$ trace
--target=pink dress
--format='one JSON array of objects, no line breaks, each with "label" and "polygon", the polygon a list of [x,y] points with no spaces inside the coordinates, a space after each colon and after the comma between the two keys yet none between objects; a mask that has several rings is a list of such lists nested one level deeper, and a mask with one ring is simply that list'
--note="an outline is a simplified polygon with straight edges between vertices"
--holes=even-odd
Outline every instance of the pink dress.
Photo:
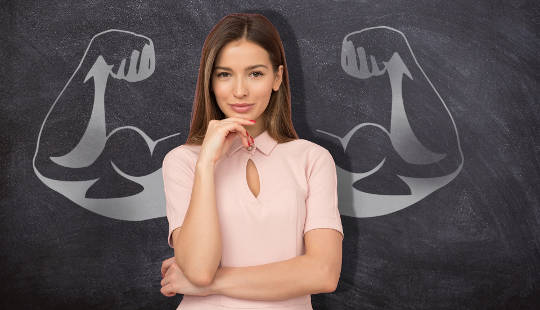
[{"label": "pink dress", "polygon": [[[307,140],[301,139],[279,144],[265,131],[254,139],[254,148],[250,151],[242,145],[240,137],[236,136],[228,152],[216,163],[215,170],[216,201],[222,238],[222,266],[238,267],[259,265],[286,260],[300,255],[305,254],[304,233],[314,228],[331,228],[343,233],[338,204],[336,168],[332,155],[325,148]],[[195,166],[201,146],[184,144],[173,149],[165,156],[162,168],[166,201],[166,211],[169,224],[168,244],[172,248],[171,237],[172,231],[181,226],[188,208],[193,184]],[[197,296],[185,295],[177,309],[183,310],[200,309],[230,309],[301,310],[312,309],[311,295],[307,295],[280,301],[267,301],[240,299],[223,295]],[[253,161],[258,171],[260,186],[260,191],[257,197],[250,191],[246,177],[246,168],[249,158]]]}]

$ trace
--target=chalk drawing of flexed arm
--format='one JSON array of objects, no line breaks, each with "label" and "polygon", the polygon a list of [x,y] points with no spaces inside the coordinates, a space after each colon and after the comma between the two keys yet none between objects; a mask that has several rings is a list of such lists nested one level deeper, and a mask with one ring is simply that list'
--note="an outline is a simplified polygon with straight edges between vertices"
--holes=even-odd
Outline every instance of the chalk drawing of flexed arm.
[{"label": "chalk drawing of flexed arm", "polygon": [[[388,139],[379,140],[380,145],[389,140],[393,151],[382,158],[377,164],[366,171],[356,172],[337,167],[341,214],[356,217],[371,217],[389,214],[413,205],[447,184],[457,176],[462,168],[464,160],[456,125],[444,101],[418,62],[406,37],[401,31],[387,26],[378,26],[363,29],[346,35],[342,42],[341,59],[342,70],[349,76],[362,81],[358,87],[375,87],[383,96],[372,98],[358,98],[358,101],[372,105],[373,110],[385,111],[388,105],[390,114],[389,121],[362,122],[354,125],[343,138],[322,129],[317,131],[337,139],[346,153],[354,138],[362,135],[367,127],[381,131]],[[407,186],[409,194],[382,194],[356,188],[353,184],[363,182],[377,182],[381,176],[397,178]],[[426,144],[428,136],[432,146],[437,145],[436,151]],[[437,172],[426,175],[431,168]],[[363,160],[362,156],[351,159]],[[387,97],[392,102],[385,102]],[[386,186],[377,184],[373,187]],[[423,142],[419,136],[425,137]],[[414,122],[421,123],[413,126]],[[368,93],[364,90],[359,93]]]},{"label": "chalk drawing of flexed arm", "polygon": [[[80,78],[86,72],[83,83],[93,82],[94,90],[94,97],[90,120],[86,129],[78,144],[68,154],[50,158],[61,166],[76,168],[87,167],[97,159],[104,149],[107,138],[105,116],[105,96],[108,78],[113,78],[130,82],[142,81],[152,75],[155,69],[155,56],[153,42],[147,37],[126,32],[111,31],[99,35],[93,38],[88,50],[90,54],[85,55],[82,62],[83,69],[79,71],[81,75],[76,76]],[[102,54],[113,41],[115,50],[125,52],[118,55],[107,53],[106,60]],[[126,71],[126,62],[129,58],[129,67]],[[102,52],[96,57],[95,52]],[[131,55],[126,54],[131,50]],[[84,70],[89,66],[89,70]]]},{"label": "chalk drawing of flexed arm", "polygon": [[[147,79],[154,73],[156,65],[154,46],[151,38],[128,31],[111,29],[93,36],[77,68],[49,110],[40,130],[33,160],[35,174],[49,187],[65,196],[84,208],[104,216],[125,220],[141,220],[164,216],[165,212],[162,191],[162,175],[160,169],[143,176],[133,176],[122,171],[110,160],[110,164],[118,175],[142,186],[143,190],[135,195],[100,199],[87,197],[87,190],[99,180],[100,170],[95,167],[97,160],[103,153],[108,139],[120,131],[132,131],[142,137],[151,154],[157,143],[177,135],[178,133],[154,140],[138,127],[132,126],[122,126],[108,129],[105,113],[107,94],[112,81],[122,81],[135,84]],[[74,170],[84,173],[68,173]]]}]

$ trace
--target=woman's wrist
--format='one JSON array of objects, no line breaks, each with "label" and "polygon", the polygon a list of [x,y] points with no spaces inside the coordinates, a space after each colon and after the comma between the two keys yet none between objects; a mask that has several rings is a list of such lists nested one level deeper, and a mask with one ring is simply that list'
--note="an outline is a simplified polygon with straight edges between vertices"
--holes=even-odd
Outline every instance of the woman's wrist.
[{"label": "woman's wrist", "polygon": [[208,160],[202,157],[198,159],[196,163],[196,169],[201,170],[211,169],[214,168],[215,164],[212,160]]},{"label": "woman's wrist", "polygon": [[222,294],[222,290],[221,289],[223,282],[223,268],[219,267],[216,272],[216,274],[213,282],[207,287],[207,291],[208,295],[215,295]]}]

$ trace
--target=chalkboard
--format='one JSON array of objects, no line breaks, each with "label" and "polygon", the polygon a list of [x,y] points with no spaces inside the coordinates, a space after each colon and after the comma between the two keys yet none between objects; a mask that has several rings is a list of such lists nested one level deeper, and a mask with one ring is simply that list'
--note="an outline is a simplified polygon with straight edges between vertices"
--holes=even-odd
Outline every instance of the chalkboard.
[{"label": "chalkboard", "polygon": [[[0,127],[1,279],[0,307],[6,309],[22,308],[143,309],[175,309],[183,296],[167,298],[160,294],[160,263],[174,252],[168,247],[161,167],[164,155],[187,139],[202,44],[213,25],[230,12],[262,13],[276,26],[283,41],[291,83],[293,122],[300,137],[329,149],[337,165],[339,206],[345,235],[340,283],[334,293],[312,295],[313,309],[537,309],[540,305],[540,134],[538,30],[540,6],[532,1],[426,1],[406,2],[384,1],[230,1],[219,3],[168,1],[60,2],[2,1],[0,17],[1,95]],[[124,75],[113,78],[98,77],[107,68],[98,56],[120,66],[126,58]],[[128,71],[133,60],[144,70]]]}]

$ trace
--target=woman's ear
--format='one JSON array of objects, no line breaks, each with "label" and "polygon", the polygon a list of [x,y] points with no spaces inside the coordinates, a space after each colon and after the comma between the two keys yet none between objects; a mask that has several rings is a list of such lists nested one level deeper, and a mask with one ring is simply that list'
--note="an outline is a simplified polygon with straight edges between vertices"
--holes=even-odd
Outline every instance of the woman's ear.
[{"label": "woman's ear", "polygon": [[275,81],[273,86],[273,90],[276,91],[278,91],[282,81],[283,69],[283,65],[280,65],[275,76]]}]

